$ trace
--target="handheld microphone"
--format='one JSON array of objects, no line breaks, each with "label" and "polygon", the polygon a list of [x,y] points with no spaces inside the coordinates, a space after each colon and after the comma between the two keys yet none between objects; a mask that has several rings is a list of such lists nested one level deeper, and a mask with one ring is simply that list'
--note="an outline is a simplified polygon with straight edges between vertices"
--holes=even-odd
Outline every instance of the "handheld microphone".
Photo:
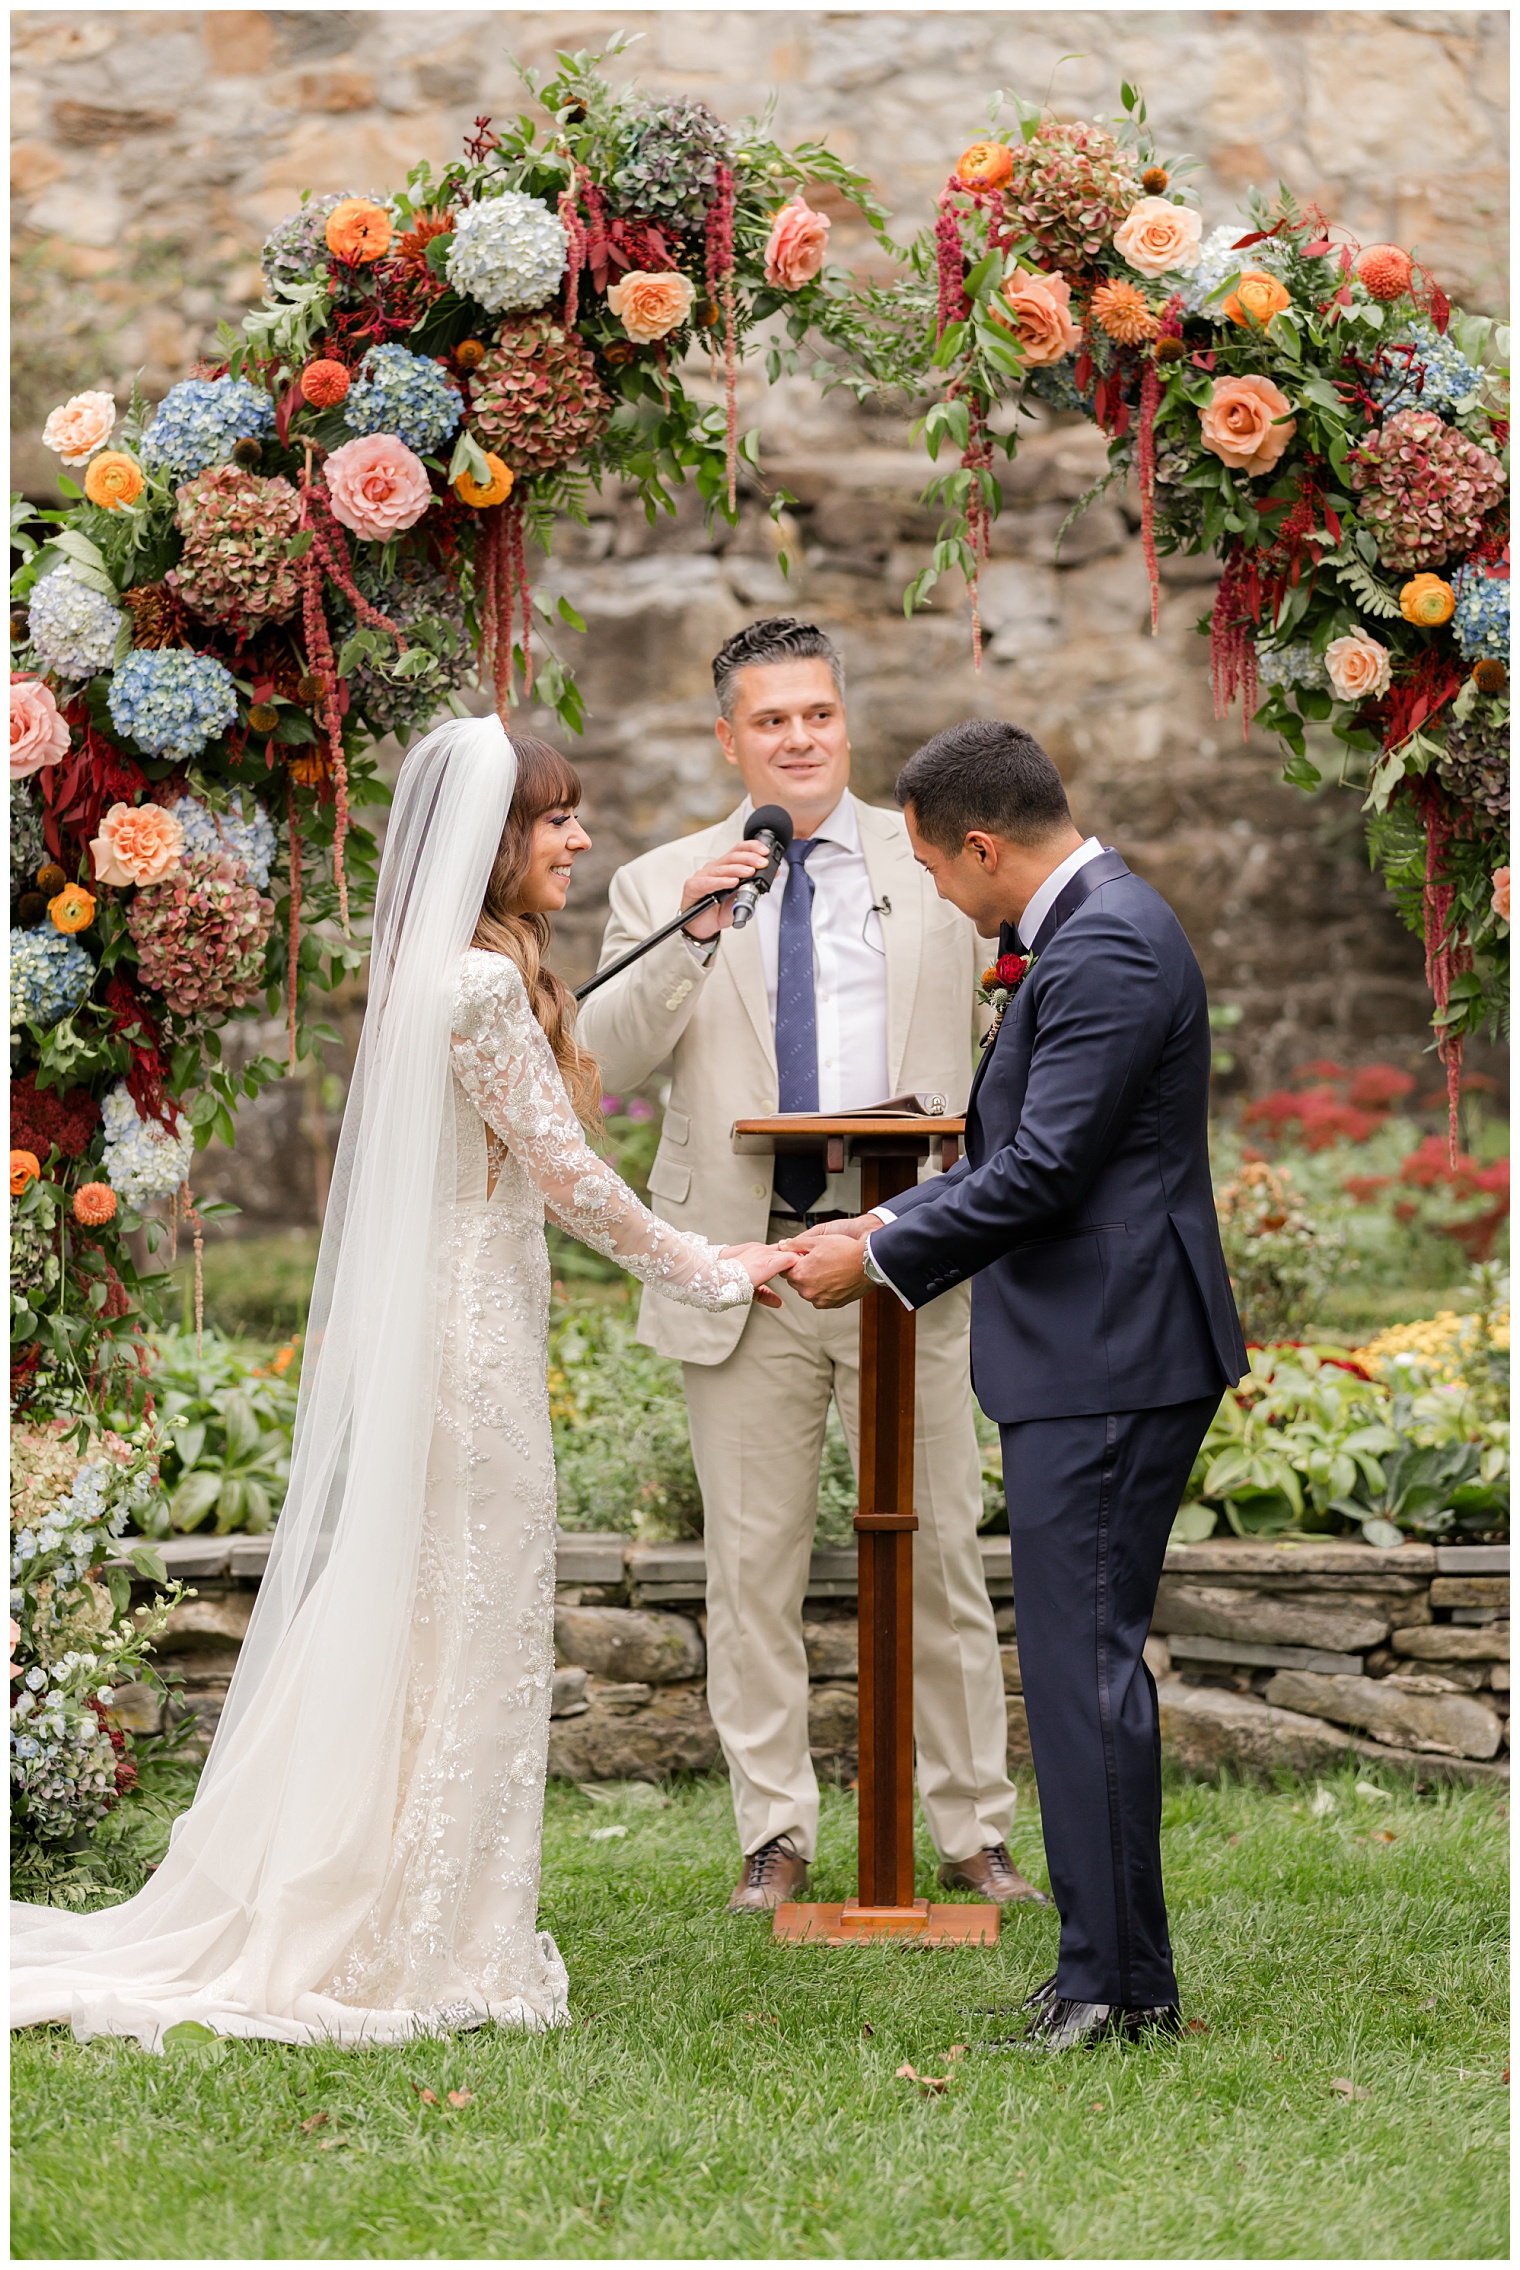
[{"label": "handheld microphone", "polygon": [[745,927],[753,916],[758,899],[771,888],[795,831],[789,814],[780,806],[765,806],[753,812],[744,829],[744,840],[760,842],[769,853],[765,865],[737,890],[734,896],[732,918],[734,929]]}]

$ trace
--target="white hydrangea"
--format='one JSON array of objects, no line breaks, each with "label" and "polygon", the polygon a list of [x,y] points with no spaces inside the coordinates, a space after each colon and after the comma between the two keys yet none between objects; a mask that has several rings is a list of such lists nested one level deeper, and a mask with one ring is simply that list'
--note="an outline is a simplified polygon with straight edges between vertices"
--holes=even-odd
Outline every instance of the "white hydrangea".
[{"label": "white hydrangea", "polygon": [[78,581],[65,563],[37,581],[27,601],[30,640],[39,666],[69,680],[84,680],[111,667],[123,615],[106,595]]},{"label": "white hydrangea", "polygon": [[567,266],[568,234],[558,216],[539,200],[520,192],[511,192],[464,207],[457,216],[447,262],[448,279],[455,290],[493,312],[505,314],[540,309],[553,295]]},{"label": "white hydrangea", "polygon": [[172,1135],[157,1122],[141,1119],[125,1083],[119,1083],[106,1095],[102,1106],[105,1143],[103,1166],[107,1181],[127,1205],[140,1209],[175,1192],[187,1179],[195,1151],[192,1130],[182,1123],[179,1133]]}]

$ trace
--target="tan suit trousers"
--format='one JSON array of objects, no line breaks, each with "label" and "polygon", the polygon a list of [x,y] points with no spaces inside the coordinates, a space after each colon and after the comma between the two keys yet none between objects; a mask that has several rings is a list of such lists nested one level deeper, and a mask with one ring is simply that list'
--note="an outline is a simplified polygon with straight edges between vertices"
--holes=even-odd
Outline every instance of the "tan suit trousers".
[{"label": "tan suit trousers", "polygon": [[[708,1701],[731,1774],[738,1830],[745,1854],[783,1833],[810,1859],[816,1850],[819,1798],[808,1738],[808,1670],[801,1631],[827,1409],[834,1396],[858,1472],[859,1307],[816,1312],[783,1285],[781,1311],[755,1306],[734,1352],[720,1363],[683,1365],[691,1439],[706,1514]],[[1016,1795],[1006,1769],[1007,1721],[995,1620],[984,1582],[976,1531],[981,1508],[979,1457],[973,1422],[968,1360],[969,1291],[963,1286],[918,1311],[914,1539],[914,1716],[919,1790],[933,1841],[944,1860],[957,1861],[1008,1837]]]}]

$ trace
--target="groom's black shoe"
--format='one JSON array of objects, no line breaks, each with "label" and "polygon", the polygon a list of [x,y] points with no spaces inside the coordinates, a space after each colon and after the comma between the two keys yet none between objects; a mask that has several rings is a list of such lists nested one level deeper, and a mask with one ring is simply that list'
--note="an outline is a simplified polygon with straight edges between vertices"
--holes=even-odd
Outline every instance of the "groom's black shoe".
[{"label": "groom's black shoe", "polygon": [[1125,2007],[1074,2000],[1051,1993],[1038,2007],[1018,2047],[1032,2054],[1055,2054],[1091,2046],[1107,2038],[1119,2038],[1132,2041],[1152,2032],[1175,2034],[1181,2030],[1180,2013],[1176,2005]]}]

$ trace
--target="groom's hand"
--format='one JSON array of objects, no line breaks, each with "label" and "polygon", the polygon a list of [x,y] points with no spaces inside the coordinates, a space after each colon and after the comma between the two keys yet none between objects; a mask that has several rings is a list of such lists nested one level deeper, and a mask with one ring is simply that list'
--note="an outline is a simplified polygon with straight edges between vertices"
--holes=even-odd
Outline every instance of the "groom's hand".
[{"label": "groom's hand", "polygon": [[854,1239],[866,1237],[872,1232],[885,1226],[881,1218],[875,1213],[818,1224],[780,1242],[788,1249],[801,1253],[809,1252],[826,1238],[844,1236]]},{"label": "groom's hand", "polygon": [[[758,841],[743,841],[717,857],[688,878],[683,888],[681,903],[683,909],[716,891],[732,894],[767,862],[768,852]],[[732,923],[732,896],[725,904],[705,911],[683,927],[683,934],[697,941],[710,939]]]},{"label": "groom's hand", "polygon": [[[838,1308],[860,1299],[870,1287],[865,1273],[866,1236],[822,1236],[799,1255],[790,1277],[793,1288],[816,1309]],[[871,1226],[881,1226],[871,1218]],[[836,1230],[842,1225],[828,1225]],[[790,1241],[794,1246],[802,1241]]]}]

